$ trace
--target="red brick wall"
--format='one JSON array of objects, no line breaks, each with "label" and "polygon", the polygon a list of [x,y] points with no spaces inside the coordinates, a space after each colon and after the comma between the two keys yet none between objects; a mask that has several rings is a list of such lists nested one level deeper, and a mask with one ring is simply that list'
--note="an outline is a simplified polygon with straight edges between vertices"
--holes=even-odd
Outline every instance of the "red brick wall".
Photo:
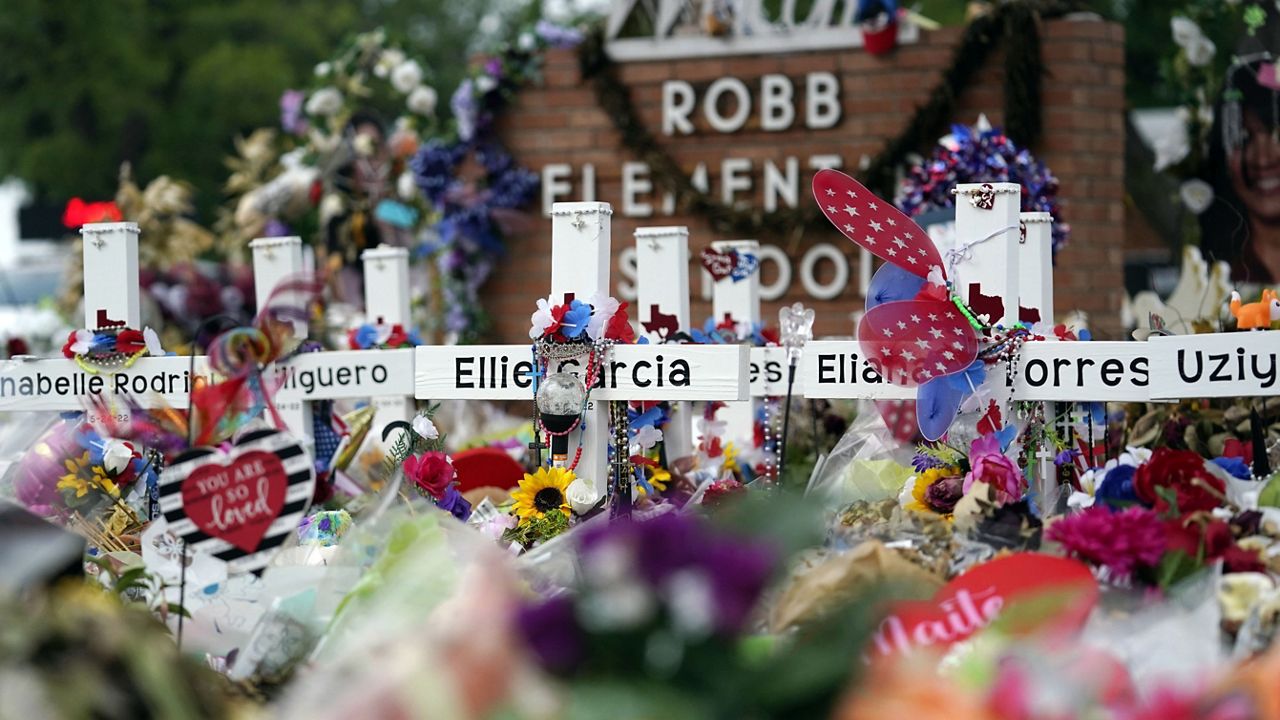
[{"label": "red brick wall", "polygon": [[[726,135],[707,128],[697,110],[694,135],[661,137],[661,142],[690,172],[699,161],[707,162],[712,193],[719,193],[719,163],[728,156],[753,159],[753,207],[762,208],[762,160],[798,156],[801,162],[800,203],[810,203],[808,156],[833,152],[843,157],[845,170],[855,171],[862,156],[874,156],[901,128],[938,82],[962,30],[953,28],[923,33],[920,41],[881,59],[856,50],[624,64],[620,69],[642,120],[657,137],[661,132],[661,81],[680,78],[699,88],[713,80],[729,74],[746,82],[755,103],[761,74],[784,73],[795,83],[797,101],[802,99],[805,72],[832,71],[840,77],[843,112],[840,123],[828,130],[805,130],[801,104],[797,103],[797,123],[787,132],[761,132],[757,107],[742,130]],[[1044,133],[1036,151],[1061,181],[1063,214],[1072,227],[1069,247],[1059,256],[1055,276],[1058,313],[1076,309],[1086,311],[1097,334],[1118,337],[1122,291],[1124,111],[1123,28],[1109,22],[1060,20],[1047,23],[1042,36],[1046,73],[1042,94]],[[576,172],[587,162],[596,168],[596,200],[612,203],[614,255],[633,243],[633,229],[646,225],[689,225],[691,251],[692,319],[698,324],[710,314],[710,304],[701,300],[697,253],[713,240],[737,238],[717,237],[699,217],[662,215],[657,193],[642,197],[658,210],[652,218],[623,218],[621,211],[621,167],[633,159],[579,74],[575,53],[555,50],[547,56],[544,85],[524,89],[498,129],[518,162],[536,171],[551,163],[570,163],[575,169],[575,194],[581,186]],[[776,322],[778,305],[799,300],[818,310],[817,334],[851,335],[850,314],[863,306],[858,291],[857,248],[830,229],[820,226],[783,238],[753,238],[778,244],[793,258],[792,289],[781,301],[764,305],[764,319]],[[499,340],[522,341],[536,298],[545,296],[550,282],[550,222],[543,219],[533,232],[509,239],[509,259],[500,265],[486,289],[486,303],[493,313]],[[848,291],[836,300],[818,301],[805,295],[796,276],[805,247],[821,241],[833,243],[848,256],[851,271]],[[963,92],[954,121],[972,124],[982,111],[997,125],[1002,121],[1003,57],[996,52],[976,84]],[[613,273],[615,288],[620,277],[615,261]],[[764,281],[772,279],[767,264]]]}]

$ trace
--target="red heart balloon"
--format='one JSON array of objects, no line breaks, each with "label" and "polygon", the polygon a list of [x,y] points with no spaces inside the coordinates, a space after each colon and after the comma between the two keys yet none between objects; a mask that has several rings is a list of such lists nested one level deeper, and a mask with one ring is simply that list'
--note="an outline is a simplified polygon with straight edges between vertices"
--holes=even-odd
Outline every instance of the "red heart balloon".
[{"label": "red heart balloon", "polygon": [[910,601],[897,604],[881,624],[873,638],[872,651],[885,656],[918,648],[935,646],[941,649],[967,638],[989,625],[1012,605],[1037,599],[1054,600],[1050,616],[1034,613],[1018,618],[1017,630],[1024,633],[1040,630],[1079,631],[1098,600],[1098,585],[1089,568],[1076,560],[1036,553],[1016,553],[973,567],[944,586],[931,601]]},{"label": "red heart balloon", "polygon": [[219,538],[249,554],[256,550],[272,524],[280,516],[285,501],[288,479],[281,461],[273,454],[262,451],[252,451],[243,454],[226,464],[211,462],[194,469],[182,484],[181,491],[183,506],[188,517],[204,534]]}]

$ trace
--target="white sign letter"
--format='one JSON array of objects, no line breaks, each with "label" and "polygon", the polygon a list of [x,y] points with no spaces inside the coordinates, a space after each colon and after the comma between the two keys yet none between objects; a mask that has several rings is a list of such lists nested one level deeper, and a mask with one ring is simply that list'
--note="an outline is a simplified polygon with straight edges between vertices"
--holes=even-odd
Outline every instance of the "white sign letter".
[{"label": "white sign letter", "polygon": [[648,178],[649,168],[646,163],[638,162],[625,162],[622,169],[622,196],[623,214],[628,217],[650,217],[653,213],[652,204],[637,202],[636,195],[651,192],[653,188],[652,183]]},{"label": "white sign letter", "polygon": [[[731,77],[723,77],[714,81],[709,87],[703,101],[703,112],[709,124],[717,131],[723,133],[730,133],[741,129],[750,114],[751,105],[749,92],[746,86],[741,80]],[[732,115],[726,118],[719,111],[719,100],[726,91],[730,92],[736,97],[736,107]]]},{"label": "white sign letter", "polygon": [[795,112],[793,101],[794,97],[793,85],[787,76],[777,74],[766,74],[761,79],[761,90],[760,103],[761,127],[764,131],[775,132],[787,130],[793,124]]},{"label": "white sign letter", "polygon": [[670,136],[675,134],[677,130],[682,134],[688,135],[693,133],[693,126],[688,117],[693,110],[696,103],[695,93],[691,85],[683,80],[668,80],[663,83],[662,118],[663,134]]},{"label": "white sign letter", "polygon": [[806,75],[806,126],[811,129],[827,129],[837,125],[841,116],[841,108],[839,96],[840,83],[836,76],[829,72],[816,72]]}]

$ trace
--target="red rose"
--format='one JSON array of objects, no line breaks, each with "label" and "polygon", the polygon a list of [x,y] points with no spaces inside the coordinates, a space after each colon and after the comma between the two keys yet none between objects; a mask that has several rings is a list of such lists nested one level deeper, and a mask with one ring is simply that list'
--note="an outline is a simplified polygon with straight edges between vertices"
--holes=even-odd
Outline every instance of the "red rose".
[{"label": "red rose", "polygon": [[1193,558],[1199,558],[1206,562],[1212,562],[1227,555],[1236,545],[1229,525],[1225,521],[1214,519],[1207,515],[1197,515],[1187,514],[1165,523],[1167,543],[1170,551],[1181,550]]},{"label": "red rose", "polygon": [[1176,511],[1183,514],[1198,511],[1207,511],[1220,506],[1225,495],[1225,485],[1222,480],[1206,469],[1204,460],[1193,451],[1162,448],[1156,450],[1147,462],[1138,467],[1134,479],[1134,487],[1138,498],[1161,513],[1166,513],[1174,510],[1166,497],[1171,490],[1176,499]]},{"label": "red rose", "polygon": [[1262,561],[1257,551],[1244,549],[1237,545],[1233,544],[1223,554],[1225,572],[1266,572],[1266,566]]},{"label": "red rose", "polygon": [[62,349],[65,358],[71,358],[75,356],[72,347],[76,341],[76,331],[72,331]]},{"label": "red rose", "polygon": [[441,499],[448,488],[456,477],[456,472],[448,456],[444,452],[433,451],[417,456],[410,456],[405,460],[403,465],[405,476],[411,480],[425,493],[437,500]]},{"label": "red rose", "polygon": [[127,329],[118,333],[116,337],[116,351],[124,354],[131,355],[137,353],[146,349],[146,345],[145,340],[141,331],[131,329]]}]

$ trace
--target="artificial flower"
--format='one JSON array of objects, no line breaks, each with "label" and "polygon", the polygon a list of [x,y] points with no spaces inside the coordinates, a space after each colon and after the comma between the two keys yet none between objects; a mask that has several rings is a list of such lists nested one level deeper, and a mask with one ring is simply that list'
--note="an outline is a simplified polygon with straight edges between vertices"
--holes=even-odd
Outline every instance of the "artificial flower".
[{"label": "artificial flower", "polygon": [[948,515],[962,496],[963,477],[959,468],[951,466],[928,468],[908,481],[903,493],[911,498],[905,503],[905,508],[918,512],[933,513]]},{"label": "artificial flower", "polygon": [[376,328],[371,324],[365,324],[352,329],[348,333],[348,342],[350,349],[368,349],[376,345],[378,332]]},{"label": "artificial flower", "polygon": [[1181,48],[1185,49],[1198,40],[1204,37],[1203,32],[1197,23],[1187,17],[1179,15],[1171,18],[1171,34],[1174,41]]},{"label": "artificial flower", "polygon": [[137,455],[130,445],[120,440],[108,440],[103,447],[102,465],[106,472],[113,477],[118,476],[126,470]]},{"label": "artificial flower", "polygon": [[569,339],[575,339],[580,337],[585,333],[592,314],[592,309],[590,305],[574,298],[569,304],[561,319],[560,334]]},{"label": "artificial flower", "polygon": [[1178,164],[1190,154],[1191,144],[1185,124],[1181,123],[1174,123],[1153,143],[1156,157],[1154,169],[1158,172]]},{"label": "artificial flower", "polygon": [[102,466],[90,464],[90,454],[87,450],[77,458],[71,458],[65,459],[63,464],[67,471],[58,481],[57,490],[72,492],[75,498],[84,498],[91,489],[98,489],[112,496],[118,495],[118,489],[115,483],[107,475]]},{"label": "artificial flower", "polygon": [[1253,456],[1252,441],[1242,441],[1236,438],[1229,438],[1225,440],[1222,455],[1224,457],[1232,457],[1239,458],[1246,461],[1250,461]]},{"label": "artificial flower", "polygon": [[1242,459],[1238,457],[1223,457],[1214,458],[1211,462],[1218,466],[1236,479],[1247,480],[1252,479],[1252,472],[1248,464]]},{"label": "artificial flower", "polygon": [[399,348],[407,346],[411,344],[409,337],[401,324],[394,324],[388,330],[387,337],[383,340],[383,344],[391,348]]},{"label": "artificial flower", "polygon": [[[154,329],[147,327],[143,329],[143,335],[144,341],[148,355],[152,357],[162,357],[166,355],[161,343],[158,335]],[[232,291],[237,291],[237,288],[225,288],[225,290]]]},{"label": "artificial flower", "polygon": [[421,84],[423,76],[422,67],[414,60],[407,60],[394,67],[390,74],[390,82],[395,89],[402,94],[408,94],[413,91]]},{"label": "artificial flower", "polygon": [[1214,199],[1213,187],[1203,180],[1198,178],[1193,178],[1183,182],[1179,189],[1179,196],[1185,206],[1195,215],[1199,215],[1209,208]]},{"label": "artificial flower", "polygon": [[[671,478],[670,472],[664,468],[660,467],[651,467],[647,481],[656,493],[661,493],[666,491],[667,485]],[[643,486],[640,486],[640,492],[647,495],[647,492]]]},{"label": "artificial flower", "polygon": [[[1138,467],[1134,479],[1134,487],[1138,498],[1146,505],[1153,506],[1160,513],[1176,512],[1183,513],[1212,510],[1221,504],[1225,498],[1225,485],[1223,480],[1208,470],[1203,459],[1195,451],[1160,448],[1155,451],[1149,460]],[[1176,505],[1170,504],[1171,494]]]},{"label": "artificial flower", "polygon": [[708,485],[703,495],[701,505],[712,508],[724,505],[728,501],[746,492],[746,486],[731,476],[726,476]]},{"label": "artificial flower", "polygon": [[343,101],[343,96],[337,88],[329,86],[315,91],[306,101],[305,109],[308,114],[322,116],[330,116],[335,115],[342,109]]},{"label": "artificial flower", "polygon": [[69,358],[79,355],[86,355],[91,349],[94,342],[94,333],[86,329],[72,331],[63,347],[63,355]]},{"label": "artificial flower", "polygon": [[1216,53],[1216,46],[1214,42],[1206,37],[1201,36],[1188,45],[1185,49],[1186,57],[1189,64],[1194,67],[1203,67],[1208,65],[1213,59]]},{"label": "artificial flower", "polygon": [[1134,484],[1134,479],[1137,469],[1134,465],[1118,465],[1107,472],[1095,490],[1095,498],[1106,505],[1113,508],[1120,508],[1130,505],[1138,504],[1139,500]]},{"label": "artificial flower", "polygon": [[115,348],[117,352],[128,355],[132,355],[146,350],[146,343],[142,332],[137,330],[129,329],[121,330],[116,336],[115,341]]},{"label": "artificial flower", "polygon": [[456,478],[456,471],[449,456],[440,451],[430,451],[418,456],[411,456],[405,459],[403,467],[405,476],[412,480],[421,490],[436,500],[440,500]]},{"label": "artificial flower", "polygon": [[590,301],[594,311],[587,326],[587,334],[594,342],[604,338],[605,327],[620,307],[619,302],[614,298],[598,292]]},{"label": "artificial flower", "polygon": [[969,460],[971,470],[965,476],[963,488],[967,493],[974,483],[980,482],[992,486],[998,502],[1005,503],[1015,502],[1021,498],[1027,487],[1025,479],[1016,465],[1000,450],[1000,439],[994,435],[987,435],[972,441]]},{"label": "artificial flower", "polygon": [[422,116],[431,116],[435,111],[438,101],[438,96],[436,91],[430,86],[423,85],[416,88],[410,93],[406,101],[406,106],[410,111]]},{"label": "artificial flower", "polygon": [[472,509],[471,503],[465,499],[455,486],[449,485],[442,496],[436,499],[436,505],[442,510],[452,515],[459,520],[464,522],[468,520]]},{"label": "artificial flower", "polygon": [[644,425],[637,430],[633,442],[638,445],[641,450],[647,450],[652,448],[663,439],[663,435],[662,431],[652,425]]},{"label": "artificial flower", "polygon": [[571,513],[571,507],[565,494],[566,488],[576,479],[573,471],[559,467],[548,468],[540,467],[535,474],[525,474],[516,490],[512,492],[512,497],[515,502],[514,511],[522,525],[535,519],[540,519],[550,513],[559,511],[567,518]]},{"label": "artificial flower", "polygon": [[1047,538],[1058,543],[1070,554],[1095,565],[1106,567],[1116,578],[1129,578],[1138,569],[1155,567],[1169,548],[1165,526],[1154,512],[1145,508],[1131,507],[1118,512],[1097,507],[1059,519],[1049,527]]},{"label": "artificial flower", "polygon": [[629,321],[627,310],[628,302],[619,304],[617,311],[613,313],[605,327],[605,337],[623,343],[632,343],[635,339],[634,329]]},{"label": "artificial flower", "polygon": [[554,307],[549,299],[537,299],[537,309],[531,316],[531,328],[529,332],[530,338],[535,340],[556,331],[560,325],[554,314]]},{"label": "artificial flower", "polygon": [[[411,200],[417,197],[417,189],[415,180],[411,172],[406,171],[400,174],[397,179],[396,184],[397,193],[402,200]],[[405,154],[412,154],[416,148]]]},{"label": "artificial flower", "polygon": [[425,415],[416,415],[412,422],[412,428],[414,432],[424,439],[433,440],[439,438],[439,431],[431,419]]}]

